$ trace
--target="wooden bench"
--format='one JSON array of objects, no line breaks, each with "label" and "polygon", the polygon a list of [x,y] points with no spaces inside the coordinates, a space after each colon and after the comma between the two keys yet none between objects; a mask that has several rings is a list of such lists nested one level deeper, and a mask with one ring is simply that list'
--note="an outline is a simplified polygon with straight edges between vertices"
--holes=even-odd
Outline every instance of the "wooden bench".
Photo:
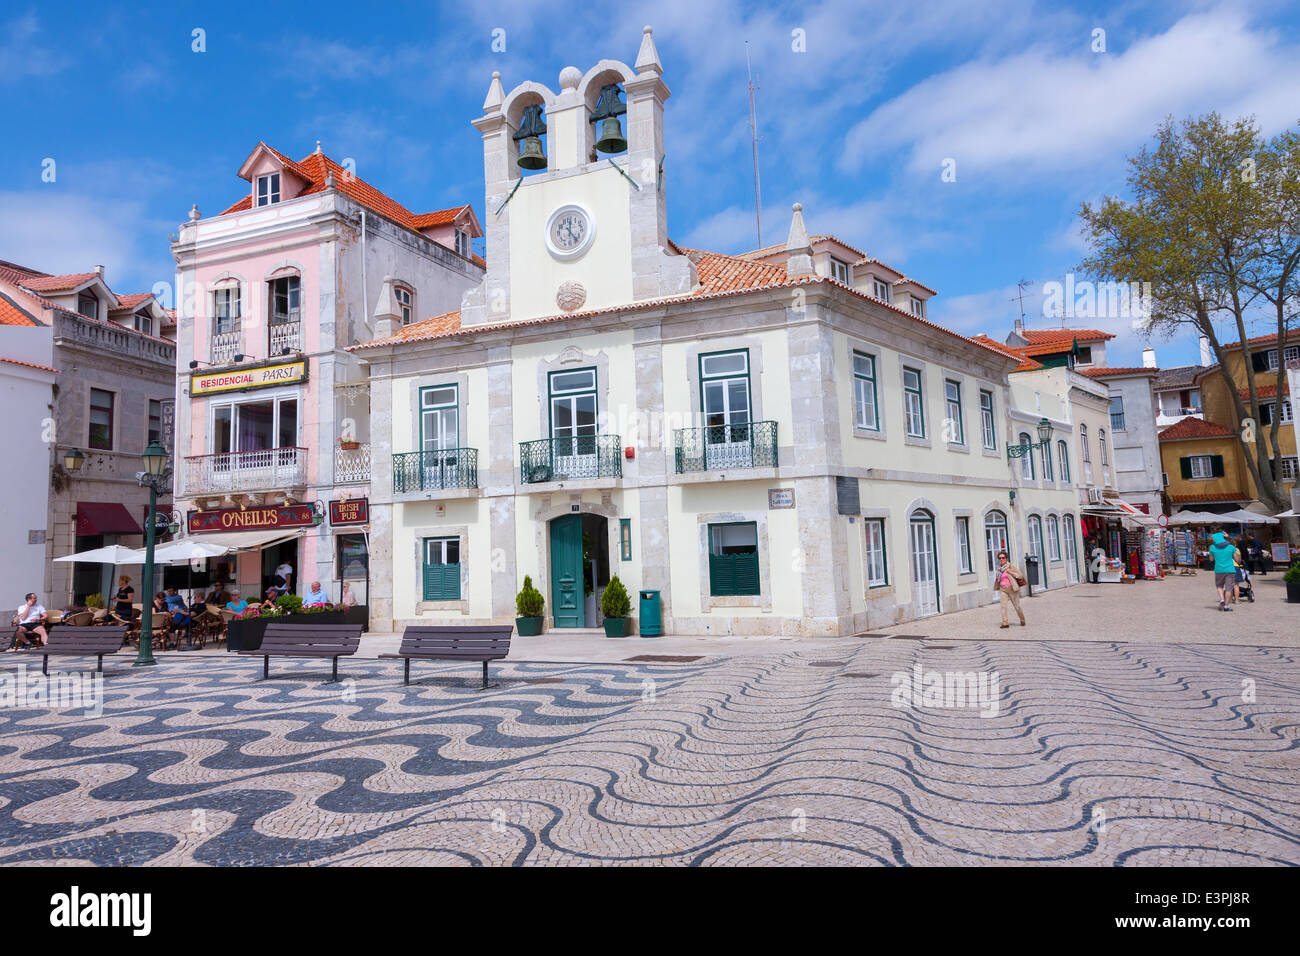
[{"label": "wooden bench", "polygon": [[104,654],[115,653],[122,647],[127,630],[125,626],[71,626],[63,625],[49,631],[45,647],[20,649],[14,653],[25,655],[39,654],[43,656],[42,673],[48,676],[48,659],[50,655],[65,656],[98,656],[97,671],[102,672],[102,661]]},{"label": "wooden bench", "polygon": [[239,650],[238,654],[264,656],[264,679],[269,679],[269,656],[306,657],[331,657],[333,662],[331,682],[338,682],[337,667],[338,657],[354,655],[359,647],[362,625],[336,624],[298,624],[272,623],[267,625],[260,647],[254,650]]},{"label": "wooden bench", "polygon": [[410,659],[466,661],[482,661],[482,688],[488,688],[488,661],[506,658],[508,654],[513,627],[509,625],[461,626],[419,626],[406,627],[398,653],[381,655],[382,659],[404,659],[404,683],[410,684]]}]

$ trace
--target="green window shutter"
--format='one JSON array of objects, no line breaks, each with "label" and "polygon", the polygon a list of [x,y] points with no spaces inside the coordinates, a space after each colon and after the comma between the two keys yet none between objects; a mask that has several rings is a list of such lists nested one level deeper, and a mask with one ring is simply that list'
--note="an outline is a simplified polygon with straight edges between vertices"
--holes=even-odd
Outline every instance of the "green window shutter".
[{"label": "green window shutter", "polygon": [[1183,479],[1191,479],[1192,475],[1192,471],[1189,457],[1181,457],[1179,460],[1180,474]]},{"label": "green window shutter", "polygon": [[424,564],[423,569],[423,585],[424,601],[444,600],[460,600],[460,564]]},{"label": "green window shutter", "polygon": [[1225,473],[1223,456],[1219,455],[1211,455],[1212,477],[1223,477]]},{"label": "green window shutter", "polygon": [[760,593],[758,556],[756,552],[721,555],[710,555],[710,592],[715,596],[756,595]]}]

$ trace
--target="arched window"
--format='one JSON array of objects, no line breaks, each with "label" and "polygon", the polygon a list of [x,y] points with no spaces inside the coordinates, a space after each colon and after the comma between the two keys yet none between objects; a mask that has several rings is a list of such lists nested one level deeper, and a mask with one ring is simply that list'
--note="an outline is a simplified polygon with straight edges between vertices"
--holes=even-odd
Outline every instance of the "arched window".
[{"label": "arched window", "polygon": [[1031,515],[1028,519],[1028,529],[1029,551],[1038,561],[1041,569],[1043,555],[1043,542],[1042,519],[1036,515]]},{"label": "arched window", "polygon": [[1079,432],[1081,447],[1081,460],[1086,463],[1090,463],[1091,459],[1088,442],[1088,435],[1087,426],[1081,423],[1079,427]]},{"label": "arched window", "polygon": [[1039,446],[1040,472],[1044,480],[1049,481],[1053,481],[1052,457],[1050,443],[1045,442]]},{"label": "arched window", "polygon": [[1103,469],[1109,465],[1106,443],[1105,430],[1098,428],[1098,437],[1100,453],[1100,461]]},{"label": "arched window", "polygon": [[1008,528],[1006,515],[1002,511],[994,510],[987,513],[984,520],[985,528],[986,553],[987,565],[991,573],[996,567],[996,556],[999,551],[1009,551],[1008,540]]},{"label": "arched window", "polygon": [[409,325],[413,317],[413,293],[409,287],[402,285],[394,285],[394,295],[403,326]]},{"label": "arched window", "polygon": [[[1023,480],[1034,480],[1034,469],[1032,457],[1032,450],[1028,450],[1021,458],[1021,476]],[[1027,432],[1021,432],[1019,436],[1019,443],[1022,447],[1028,449],[1031,443],[1031,438]]]},{"label": "arched window", "polygon": [[1048,544],[1048,551],[1050,559],[1054,561],[1061,561],[1061,545],[1059,523],[1057,516],[1053,515],[1049,515],[1047,520]]},{"label": "arched window", "polygon": [[1068,449],[1067,443],[1063,440],[1058,440],[1058,450],[1059,468],[1061,480],[1067,483],[1071,482],[1070,475]]}]

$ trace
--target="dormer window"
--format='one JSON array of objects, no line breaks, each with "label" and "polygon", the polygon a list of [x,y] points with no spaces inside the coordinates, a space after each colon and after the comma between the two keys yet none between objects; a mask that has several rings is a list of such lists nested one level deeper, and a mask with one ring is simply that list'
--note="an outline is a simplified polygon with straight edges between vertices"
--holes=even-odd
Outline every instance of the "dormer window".
[{"label": "dormer window", "polygon": [[849,267],[847,263],[832,257],[830,259],[830,274],[833,279],[848,284],[849,282]]},{"label": "dormer window", "polygon": [[924,318],[926,314],[925,300],[915,296],[910,296],[910,305],[912,314]]},{"label": "dormer window", "polygon": [[280,173],[276,172],[257,177],[257,198],[256,205],[260,207],[278,203],[281,195],[281,184]]},{"label": "dormer window", "polygon": [[412,293],[410,289],[400,286],[394,288],[394,293],[401,319],[401,324],[405,326],[410,324],[413,318]]},{"label": "dormer window", "polygon": [[1091,346],[1080,346],[1078,350],[1077,364],[1092,364],[1092,351]]},{"label": "dormer window", "polygon": [[134,320],[134,326],[135,330],[149,335],[153,335],[153,322],[152,317],[148,312],[135,313]]},{"label": "dormer window", "polygon": [[889,284],[879,279],[873,278],[872,288],[874,297],[882,301],[887,303],[891,302],[890,288]]},{"label": "dormer window", "polygon": [[467,231],[457,228],[454,232],[455,251],[461,255],[467,258],[471,257],[471,244],[470,237]]},{"label": "dormer window", "polygon": [[82,315],[93,319],[97,317],[97,308],[98,302],[96,296],[90,292],[83,292],[78,295],[77,308],[78,313]]}]

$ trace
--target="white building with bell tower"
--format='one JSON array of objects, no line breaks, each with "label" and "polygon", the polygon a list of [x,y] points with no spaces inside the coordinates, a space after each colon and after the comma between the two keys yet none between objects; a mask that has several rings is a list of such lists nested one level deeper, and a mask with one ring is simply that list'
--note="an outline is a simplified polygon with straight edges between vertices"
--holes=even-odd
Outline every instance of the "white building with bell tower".
[{"label": "white building with bell tower", "polygon": [[[786,244],[734,256],[692,249],[672,242],[667,227],[664,114],[669,93],[650,27],[645,27],[633,68],[613,59],[559,71],[559,92],[531,80],[510,89],[493,73],[478,127],[484,147],[486,273],[457,310],[402,324],[391,306],[375,316],[379,338],[348,349],[370,369],[373,455],[371,493],[372,631],[419,623],[476,624],[514,622],[517,593],[527,576],[546,599],[543,627],[575,634],[605,625],[599,597],[616,575],[629,593],[632,634],[837,636],[990,601],[991,547],[1022,555],[1029,522],[1074,500],[1067,487],[1022,488],[1005,456],[1010,395],[1006,378],[1018,359],[934,324],[916,304],[935,290],[832,237],[809,236],[796,203]],[[1068,579],[1059,561],[1044,568],[1048,581]]]}]

